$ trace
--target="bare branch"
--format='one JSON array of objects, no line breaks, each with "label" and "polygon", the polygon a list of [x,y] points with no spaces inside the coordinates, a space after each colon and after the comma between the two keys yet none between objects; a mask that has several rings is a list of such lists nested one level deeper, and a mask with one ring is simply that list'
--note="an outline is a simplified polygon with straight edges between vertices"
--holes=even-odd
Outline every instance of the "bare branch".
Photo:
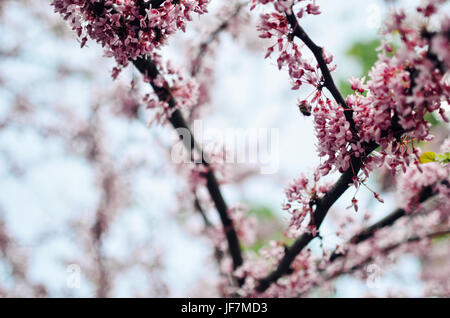
[{"label": "bare branch", "polygon": [[[218,182],[213,171],[203,156],[202,157],[202,165],[208,168],[205,178],[207,182],[206,185],[212,199],[219,214],[228,243],[229,251],[233,261],[233,266],[235,269],[239,267],[243,261],[238,238],[232,221],[228,213],[228,208],[220,190]],[[173,113],[169,120],[172,125],[175,129],[182,128],[190,132],[190,140],[184,140],[180,134],[180,139],[184,142],[185,146],[191,151],[195,149],[202,155],[201,147],[197,143],[189,126],[183,117],[182,113],[177,108]],[[151,79],[155,79],[160,74],[155,64],[149,58],[139,58],[132,62],[142,75],[147,76]],[[151,80],[151,84],[155,92],[160,100],[168,102],[169,106],[173,109],[176,105],[176,101],[167,87],[160,87],[156,85]]]},{"label": "bare branch", "polygon": [[[399,208],[394,211],[383,218],[377,222],[364,229],[357,234],[352,237],[349,241],[350,244],[357,244],[362,242],[372,237],[376,231],[382,228],[392,225],[396,221],[407,214],[406,210],[402,208]],[[417,203],[422,203],[436,195],[435,185],[430,185],[422,189],[419,194]],[[335,250],[330,257],[330,263],[341,257],[345,255],[340,253]],[[450,186],[446,179],[439,183],[441,183]]]},{"label": "bare branch", "polygon": [[[424,236],[414,236],[407,239],[401,242],[394,243],[384,248],[381,252],[388,253],[403,245],[412,243],[420,241],[424,239],[429,239],[438,237],[448,235],[450,234],[450,229],[444,229],[434,232],[430,233]],[[327,281],[333,279],[341,275],[351,273],[359,269],[366,264],[373,260],[373,256],[368,256],[364,260],[348,269],[336,272],[329,276],[325,280]]]}]

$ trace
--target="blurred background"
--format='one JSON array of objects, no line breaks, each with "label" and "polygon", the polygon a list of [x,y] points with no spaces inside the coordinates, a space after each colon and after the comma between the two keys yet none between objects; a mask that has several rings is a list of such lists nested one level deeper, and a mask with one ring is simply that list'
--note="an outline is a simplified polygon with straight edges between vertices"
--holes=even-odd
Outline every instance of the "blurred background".
[{"label": "blurred background", "polygon": [[[0,0],[0,296],[87,297],[179,297],[194,296],[207,297],[220,295],[216,287],[218,276],[213,244],[204,234],[203,220],[195,210],[185,172],[170,161],[170,149],[177,137],[169,126],[148,125],[151,113],[140,110],[139,120],[123,116],[125,107],[137,107],[130,81],[140,82],[139,75],[129,66],[114,82],[111,77],[112,60],[105,57],[97,43],[89,42],[82,50],[74,34],[46,0]],[[210,98],[201,110],[206,139],[211,138],[207,129],[246,128],[279,128],[279,141],[275,174],[261,174],[257,168],[229,166],[228,182],[221,187],[230,206],[241,201],[249,206],[251,212],[262,224],[256,243],[244,249],[255,251],[272,239],[281,239],[289,217],[280,210],[284,199],[283,189],[289,181],[303,172],[311,173],[318,163],[312,121],[301,115],[296,106],[297,99],[310,93],[308,89],[291,91],[286,72],[279,71],[274,60],[264,60],[266,43],[259,40],[256,28],[258,9],[251,13],[245,6],[239,14],[243,21],[242,28],[229,27],[212,45],[213,56],[208,59]],[[322,15],[304,18],[303,26],[314,40],[333,54],[338,67],[334,74],[344,95],[350,92],[348,77],[366,75],[376,59],[377,35],[385,14],[391,6],[413,7],[420,1],[344,0],[319,0]],[[336,290],[326,296],[339,297],[387,296],[392,295],[421,296],[425,290],[422,279],[425,261],[414,255],[404,255],[393,264],[382,269],[380,284],[375,289],[352,277],[340,277],[336,283]],[[194,19],[185,34],[176,34],[163,51],[163,58],[178,66],[189,65],[190,55],[226,16],[221,8],[227,1],[212,0],[210,15]],[[385,205],[377,204],[369,191],[358,194],[363,209],[371,209],[371,220],[375,220],[398,206],[395,193],[388,192],[390,179],[381,174],[372,177],[368,183],[383,194]],[[323,243],[331,248],[337,243],[331,218],[324,224]],[[353,193],[348,193],[335,206],[333,213],[347,213],[358,220],[363,217],[346,208]],[[439,135],[448,135],[448,127],[429,117]],[[218,221],[211,208],[210,219]]]}]

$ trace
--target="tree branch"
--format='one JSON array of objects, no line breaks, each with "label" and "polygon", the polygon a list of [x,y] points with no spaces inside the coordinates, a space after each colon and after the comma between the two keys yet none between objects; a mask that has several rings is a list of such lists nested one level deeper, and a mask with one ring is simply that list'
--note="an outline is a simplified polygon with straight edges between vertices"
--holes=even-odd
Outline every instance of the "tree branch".
[{"label": "tree branch", "polygon": [[[293,35],[301,39],[314,55],[320,68],[324,78],[324,86],[330,91],[337,103],[343,107],[345,116],[350,125],[355,136],[356,131],[353,116],[353,110],[349,108],[336,86],[334,82],[329,69],[323,55],[323,49],[315,44],[298,23],[295,15],[286,13],[287,20],[293,31]],[[329,192],[320,199],[316,201],[316,208],[314,212],[314,225],[319,228],[329,209],[347,189],[352,181],[353,176],[357,175],[362,165],[363,158],[356,158],[352,155],[350,168],[345,171]],[[263,293],[270,285],[278,280],[282,276],[291,272],[290,266],[295,258],[309,243],[315,237],[307,233],[301,236],[286,250],[285,254],[274,271],[264,278],[260,279],[256,290]],[[405,131],[399,125],[395,117],[392,124],[394,138],[399,138]],[[366,157],[380,145],[373,141],[369,143],[361,143],[366,152]],[[393,222],[395,218],[399,218],[403,212],[401,211],[396,211],[391,220],[386,219],[384,222]],[[389,134],[389,130],[384,130],[380,135],[385,136]],[[415,86],[414,80],[412,81],[411,88]]]},{"label": "tree branch", "polygon": [[[315,204],[316,207],[314,213],[314,224],[318,230],[319,229],[330,208],[342,195],[349,187],[352,182],[353,176],[359,172],[362,164],[361,158],[352,157],[351,162],[351,167],[345,171],[334,185],[332,189],[326,193],[323,197],[317,200]],[[282,276],[291,272],[290,266],[296,256],[316,237],[309,233],[305,233],[295,240],[295,241],[291,246],[287,248],[285,254],[274,271],[264,278],[259,280],[259,283],[256,289],[260,292],[264,292],[270,285],[278,280]],[[378,146],[374,143],[369,147],[370,153]]]},{"label": "tree branch", "polygon": [[[207,188],[218,212],[220,217],[227,240],[230,254],[232,258],[234,269],[238,268],[243,262],[239,241],[231,219],[228,214],[228,208],[220,190],[218,182],[209,164],[202,155],[202,165],[208,169],[205,175],[206,183]],[[181,134],[180,137],[189,151],[196,149],[201,155],[202,153],[201,147],[197,143],[191,130],[180,111],[176,109],[168,120],[175,129],[182,128],[189,131],[190,140],[185,140]],[[160,74],[155,64],[150,59],[140,57],[132,62],[141,74],[153,80]],[[176,101],[167,87],[160,87],[154,84],[154,81],[150,81],[151,86],[160,100],[168,103],[171,108],[176,107]]]},{"label": "tree branch", "polygon": [[323,86],[327,88],[330,92],[337,103],[341,105],[344,109],[344,114],[346,119],[349,123],[352,131],[356,131],[356,127],[353,118],[353,110],[348,106],[343,97],[337,88],[335,84],[330,71],[326,62],[324,58],[324,53],[323,48],[315,44],[312,40],[304,30],[299,24],[296,17],[293,13],[288,14],[286,13],[287,20],[291,27],[293,31],[293,35],[297,37],[304,42],[306,46],[310,49],[314,56],[318,64],[323,76],[324,81]]},{"label": "tree branch", "polygon": [[[417,242],[424,239],[430,239],[450,234],[450,229],[442,229],[444,230],[439,230],[435,232],[430,233],[424,236],[414,236],[407,239],[406,240],[389,245],[380,251],[388,253],[403,245],[412,243]],[[366,264],[373,260],[373,256],[368,256],[360,262],[347,269],[342,268],[339,270],[325,277],[320,282],[321,283],[333,280],[342,275],[349,274],[359,269]],[[319,286],[319,282],[316,282],[310,287],[313,288]],[[304,292],[299,295],[300,297],[304,294],[308,293],[311,289],[307,290],[309,291]]]},{"label": "tree branch", "polygon": [[[323,49],[315,44],[298,23],[296,17],[292,14],[286,14],[287,20],[293,31],[293,35],[301,39],[314,55],[320,68],[324,78],[324,86],[330,91],[337,103],[343,107],[346,119],[350,124],[352,131],[355,132],[355,123],[353,119],[353,111],[348,106],[335,84],[323,55]],[[330,208],[349,187],[352,182],[353,177],[357,175],[362,165],[362,158],[352,156],[351,161],[350,168],[345,171],[334,185],[332,189],[321,198],[315,201],[314,220],[314,225],[319,229]],[[291,272],[290,266],[296,257],[315,237],[309,233],[305,233],[295,240],[295,241],[290,247],[286,248],[285,254],[278,265],[276,269],[264,278],[260,279],[256,288],[257,292],[264,292],[271,284],[275,282],[281,277]],[[378,143],[372,142],[364,145],[367,155],[378,147]]]},{"label": "tree branch", "polygon": [[[405,244],[408,244],[420,241],[424,239],[429,239],[450,234],[450,229],[441,230],[434,232],[430,233],[424,236],[414,236],[409,238],[404,241],[392,244],[381,250],[385,253],[388,253]],[[325,281],[331,280],[336,278],[341,275],[351,273],[357,270],[369,262],[373,260],[373,256],[369,256],[359,263],[346,270],[339,271],[327,277],[326,277]]]},{"label": "tree branch", "polygon": [[[352,237],[348,242],[350,244],[357,244],[362,242],[372,237],[376,231],[382,228],[392,225],[396,221],[407,214],[406,210],[402,208],[397,209],[380,220],[364,229],[357,234]],[[435,196],[437,193],[435,189],[436,184],[424,187],[420,192],[418,198],[417,203],[422,203],[431,198]],[[330,263],[337,259],[345,255],[334,250],[330,258]],[[439,183],[450,186],[446,180],[437,183]]]},{"label": "tree branch", "polygon": [[[232,258],[234,269],[238,268],[243,262],[241,250],[238,238],[232,220],[228,214],[228,208],[220,190],[218,182],[211,167],[205,158],[201,148],[197,143],[191,130],[180,110],[175,109],[169,119],[169,121],[175,129],[181,128],[189,132],[190,140],[185,140],[182,135],[178,137],[182,140],[186,148],[190,151],[197,150],[202,157],[202,165],[208,170],[205,174],[206,186],[213,202],[219,214],[228,245],[229,252]],[[151,79],[150,83],[159,100],[167,102],[170,108],[174,109],[177,103],[167,86],[160,87],[154,84],[154,81],[158,76],[162,76],[154,62],[147,57],[139,57],[134,60],[130,60],[135,66],[141,74]],[[153,8],[157,8],[166,0],[153,0],[151,3]],[[137,3],[141,6],[141,9],[145,9],[146,3],[141,0]],[[242,284],[242,280],[238,280],[238,284]]]}]

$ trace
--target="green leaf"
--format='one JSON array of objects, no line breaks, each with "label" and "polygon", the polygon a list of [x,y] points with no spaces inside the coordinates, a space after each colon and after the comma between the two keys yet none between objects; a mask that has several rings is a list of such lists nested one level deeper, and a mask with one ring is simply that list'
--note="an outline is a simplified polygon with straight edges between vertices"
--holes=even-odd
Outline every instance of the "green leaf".
[{"label": "green leaf", "polygon": [[251,206],[250,211],[249,209],[249,214],[253,214],[254,215],[259,219],[264,219],[269,220],[276,219],[276,214],[272,211],[270,207],[259,205],[261,206]]},{"label": "green leaf", "polygon": [[433,152],[427,151],[429,152],[425,152],[420,156],[419,161],[420,163],[425,164],[423,163],[435,162],[436,160],[436,154]]},{"label": "green leaf", "polygon": [[432,127],[436,127],[437,126],[441,123],[436,117],[433,113],[426,113],[424,117],[424,119],[430,123]]},{"label": "green leaf", "polygon": [[437,161],[441,163],[446,164],[450,163],[450,152],[446,152],[446,153],[441,155],[437,155]]},{"label": "green leaf", "polygon": [[347,51],[347,55],[353,58],[359,62],[362,67],[363,76],[366,76],[373,65],[378,58],[378,53],[376,49],[380,45],[380,41],[377,39],[369,41],[363,41],[357,42]]}]

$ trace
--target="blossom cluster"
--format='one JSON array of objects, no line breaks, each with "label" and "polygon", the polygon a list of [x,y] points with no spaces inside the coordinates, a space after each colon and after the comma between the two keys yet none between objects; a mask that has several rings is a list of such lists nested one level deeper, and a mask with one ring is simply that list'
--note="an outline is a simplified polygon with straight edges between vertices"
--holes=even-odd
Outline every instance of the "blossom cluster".
[{"label": "blossom cluster", "polygon": [[[435,194],[438,198],[440,203],[438,208],[442,213],[443,219],[448,219],[450,216],[450,166],[447,164],[436,163],[432,162],[420,166],[420,170],[413,166],[408,168],[405,174],[400,175],[398,178],[398,188],[402,190],[399,194],[402,199],[402,204],[408,213],[418,209],[421,204],[420,199],[426,189],[428,193]],[[450,152],[450,137],[442,144],[441,149],[442,152]]]},{"label": "blossom cluster", "polygon": [[166,63],[164,67],[160,66],[162,73],[166,74],[165,78],[159,74],[154,80],[148,77],[143,78],[147,82],[152,82],[155,86],[168,89],[172,98],[176,99],[176,105],[170,105],[170,100],[161,100],[159,96],[155,93],[151,94],[146,94],[143,99],[143,102],[147,109],[153,109],[155,112],[151,123],[165,124],[172,115],[175,110],[179,110],[189,112],[197,104],[199,95],[199,86],[196,80],[185,76],[183,70],[175,68],[171,63]]},{"label": "blossom cluster", "polygon": [[245,284],[238,289],[233,288],[228,291],[230,295],[233,294],[239,294],[243,296],[258,296],[255,293],[255,289],[258,283],[258,279],[263,278],[272,268],[271,264],[275,264],[280,261],[284,254],[284,246],[280,242],[274,241],[270,241],[268,245],[260,249],[259,255],[256,255],[249,253],[246,257],[245,261],[242,266],[235,271],[235,275],[238,277],[245,277]]},{"label": "blossom cluster", "polygon": [[[429,125],[425,118],[426,113],[439,112],[444,121],[448,121],[444,113],[444,107],[450,100],[450,85],[445,79],[449,59],[450,19],[446,16],[437,15],[439,6],[445,1],[424,1],[417,9],[418,13],[410,15],[403,11],[394,12],[387,21],[383,32],[384,38],[380,48],[378,60],[369,73],[369,79],[350,78],[350,82],[353,92],[343,102],[332,92],[334,100],[330,99],[324,92],[324,88],[330,88],[330,74],[337,68],[332,65],[333,57],[322,48],[317,48],[304,34],[301,40],[306,41],[303,46],[296,43],[296,36],[304,30],[297,30],[298,20],[306,14],[320,14],[320,10],[314,1],[253,0],[253,6],[273,4],[274,10],[261,14],[258,30],[261,38],[274,39],[275,43],[267,49],[266,58],[270,57],[274,52],[278,52],[276,61],[279,69],[287,69],[293,89],[298,89],[304,84],[312,85],[315,91],[305,99],[298,100],[300,111],[307,116],[312,115],[316,134],[318,155],[324,159],[316,171],[317,177],[324,176],[335,170],[342,172],[352,168],[352,158],[360,158],[363,172],[367,175],[374,169],[385,164],[395,173],[399,169],[406,171],[411,164],[419,164],[419,151],[414,146],[417,142],[431,140]],[[293,200],[293,193],[300,199],[301,209],[290,210],[293,217],[291,223],[299,228],[308,213],[313,217],[311,205],[318,196],[306,187],[307,183],[294,180],[295,190],[287,191],[288,202]],[[305,55],[306,46],[313,51],[318,49],[322,50],[322,61],[314,62]],[[432,27],[425,24],[432,15],[438,23]],[[394,43],[389,41],[393,34],[397,35],[398,48],[394,50]],[[355,172],[354,183],[357,188],[361,181]],[[357,201],[355,197],[352,202],[357,210]],[[376,192],[375,197],[382,201]],[[347,116],[351,110],[351,117]]]},{"label": "blossom cluster", "polygon": [[410,163],[418,163],[418,150],[408,146],[414,142],[431,140],[429,125],[424,116],[426,113],[439,112],[443,120],[448,122],[444,112],[444,107],[450,100],[450,84],[445,79],[445,75],[448,68],[448,44],[450,29],[450,21],[449,17],[444,17],[439,30],[432,32],[420,27],[422,21],[419,16],[416,20],[407,19],[406,12],[396,12],[391,16],[384,32],[388,34],[398,32],[402,43],[391,58],[392,46],[389,42],[384,43],[378,60],[369,74],[370,79],[365,85],[364,80],[355,80],[352,86],[355,90],[355,94],[348,97],[347,102],[348,106],[354,109],[354,119],[358,130],[359,144],[374,141],[381,146],[381,155],[368,158],[367,163],[367,171],[373,169],[372,165],[379,165],[386,162],[391,169],[402,168],[403,172]]},{"label": "blossom cluster", "polygon": [[339,105],[326,98],[319,98],[312,112],[314,119],[314,127],[316,132],[316,136],[318,140],[317,150],[320,157],[327,158],[319,167],[321,176],[326,175],[335,167],[341,172],[350,168],[351,158],[352,154],[358,155],[359,151],[362,151],[361,146],[354,143],[353,135],[350,129],[350,124],[346,119],[344,113],[344,109]]},{"label": "blossom cluster", "polygon": [[104,49],[106,56],[114,57],[117,64],[113,71],[113,78],[117,77],[123,67],[127,66],[130,61],[145,57],[150,57],[160,73],[167,75],[165,79],[161,74],[154,78],[146,77],[145,81],[150,82],[156,86],[166,88],[177,101],[176,107],[169,105],[169,100],[162,100],[155,94],[147,94],[143,97],[141,102],[135,103],[131,98],[127,102],[125,111],[127,116],[137,117],[138,104],[144,104],[146,108],[156,110],[152,121],[161,124],[166,123],[176,109],[188,109],[197,103],[198,95],[198,86],[194,81],[184,77],[181,72],[170,65],[164,66],[157,51],[166,43],[168,37],[178,30],[185,31],[186,22],[191,20],[193,13],[202,14],[207,12],[208,0],[158,1],[143,0],[139,1],[123,0],[110,0],[106,1],[94,0],[54,0],[53,4],[55,11],[63,16],[77,33],[83,47],[89,38],[101,44]]},{"label": "blossom cluster", "polygon": [[[253,1],[253,7],[257,2],[264,4],[269,2],[273,2],[277,12],[265,13],[260,16],[260,21],[258,28],[260,38],[267,39],[276,39],[276,43],[268,48],[266,53],[265,58],[269,58],[273,52],[278,51],[277,65],[279,69],[287,68],[289,73],[292,84],[292,89],[299,89],[304,82],[317,87],[320,83],[319,72],[319,67],[309,59],[304,56],[299,45],[292,40],[291,27],[288,22],[285,15],[292,5],[293,1]],[[311,9],[312,4],[310,2],[305,8],[298,10],[298,16],[303,16],[304,12],[315,15],[321,13],[316,9]],[[328,64],[332,64],[333,57],[330,55],[325,58]]]},{"label": "blossom cluster", "polygon": [[[443,102],[448,102],[450,97],[450,85],[444,79],[445,71],[448,67],[448,47],[450,24],[448,17],[444,17],[439,31],[430,32],[418,26],[424,18],[408,19],[405,12],[394,13],[387,23],[385,34],[398,32],[401,42],[398,50],[393,54],[393,45],[385,41],[380,54],[379,59],[371,71],[369,80],[353,78],[349,80],[354,93],[346,98],[347,105],[342,105],[330,100],[323,92],[324,78],[318,65],[305,58],[302,49],[293,39],[293,27],[287,19],[287,14],[300,18],[306,14],[320,14],[314,2],[303,5],[309,1],[253,1],[260,4],[274,3],[275,12],[261,14],[258,30],[262,38],[275,38],[276,43],[268,48],[266,58],[278,49],[277,65],[281,69],[287,67],[293,89],[297,89],[304,83],[312,85],[316,91],[308,100],[299,100],[300,110],[306,115],[313,114],[318,142],[318,152],[320,157],[327,158],[320,168],[324,176],[335,169],[341,172],[349,168],[351,156],[366,158],[363,168],[367,174],[376,166],[388,162],[392,169],[399,167],[405,168],[412,162],[418,163],[417,152],[404,143],[405,139],[421,141],[430,139],[428,123],[424,118],[424,114],[439,111],[445,121]],[[428,17],[437,11],[436,6],[444,1],[430,1],[426,9],[417,9]],[[374,142],[381,146],[381,152],[375,156],[368,157],[367,145]],[[333,57],[322,50],[324,59],[330,73],[336,68],[331,65]],[[353,113],[354,128],[343,112],[351,109]],[[304,6],[298,10],[299,4]]]},{"label": "blossom cluster", "polygon": [[[316,235],[318,230],[313,224],[314,215],[312,206],[314,202],[314,199],[317,199],[329,191],[331,185],[330,183],[322,184],[317,183],[320,172],[316,171],[314,179],[312,180],[303,174],[289,183],[285,190],[285,194],[287,199],[287,203],[283,204],[283,210],[288,211],[291,215],[290,225],[286,234],[287,237],[296,238],[299,231],[307,231]],[[305,229],[300,228],[309,215],[309,220],[308,225]]]},{"label": "blossom cluster", "polygon": [[[121,67],[125,67],[130,61],[142,56],[150,56],[165,43],[168,37],[178,30],[184,31],[187,21],[191,21],[193,13],[202,14],[207,12],[208,0],[168,0],[163,2],[159,1],[143,0],[138,1],[130,0],[53,0],[55,11],[63,16],[65,20],[69,21],[73,29],[81,40],[81,45],[84,46],[89,37],[102,45],[107,56],[114,57],[118,65],[114,73],[116,77]],[[154,6],[157,1],[161,6]]]},{"label": "blossom cluster", "polygon": [[[245,204],[240,203],[229,208],[228,212],[231,218],[238,237],[244,245],[250,247],[256,242],[256,219],[254,215],[249,214],[249,207]],[[230,229],[225,229],[218,225],[208,228],[208,233],[214,244],[217,250],[226,255],[227,248],[226,231]],[[224,274],[229,274],[233,272],[233,265],[229,256],[226,256],[221,262],[221,272]],[[244,267],[240,267],[237,276],[243,276]]]}]

